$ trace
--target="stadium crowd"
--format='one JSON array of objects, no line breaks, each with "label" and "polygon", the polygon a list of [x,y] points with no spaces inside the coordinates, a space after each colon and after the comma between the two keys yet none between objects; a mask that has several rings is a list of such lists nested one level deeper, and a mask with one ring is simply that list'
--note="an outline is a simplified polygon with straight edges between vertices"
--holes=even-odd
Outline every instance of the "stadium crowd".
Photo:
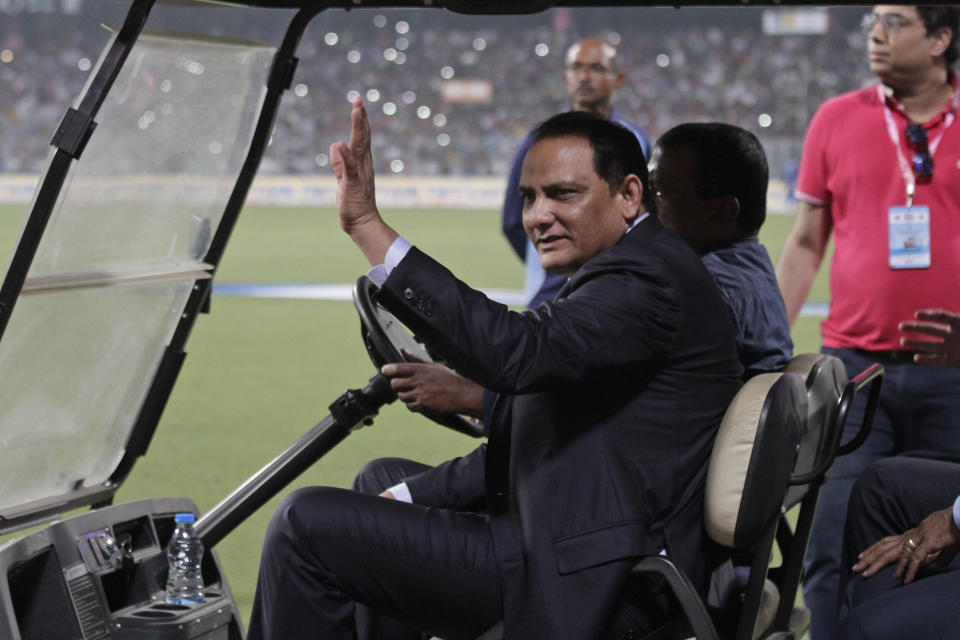
[{"label": "stadium crowd", "polygon": [[[496,17],[462,16],[441,11],[333,12],[314,19],[298,50],[299,64],[293,89],[285,95],[272,142],[261,171],[274,174],[310,174],[327,165],[326,146],[344,133],[338,114],[354,91],[366,99],[379,135],[376,157],[379,171],[420,175],[505,175],[514,150],[530,125],[568,107],[559,61],[571,43],[586,35],[600,35],[617,46],[629,79],[617,97],[617,112],[655,137],[684,121],[720,120],[752,130],[762,139],[770,157],[773,177],[787,177],[798,159],[804,130],[816,107],[826,98],[869,81],[859,20],[864,9],[831,9],[825,35],[765,35],[761,10],[645,9],[596,11],[567,9],[532,16]],[[67,105],[78,94],[108,35],[85,15],[99,6],[74,3],[79,9],[74,16],[27,13],[7,14],[0,24],[0,137],[0,173],[42,172],[49,139]],[[240,35],[279,43],[280,28],[271,33],[259,18],[261,12],[234,10],[227,24],[219,13],[194,12],[190,26],[202,33]],[[449,80],[488,81],[492,93],[484,102],[445,101],[440,87]]]}]

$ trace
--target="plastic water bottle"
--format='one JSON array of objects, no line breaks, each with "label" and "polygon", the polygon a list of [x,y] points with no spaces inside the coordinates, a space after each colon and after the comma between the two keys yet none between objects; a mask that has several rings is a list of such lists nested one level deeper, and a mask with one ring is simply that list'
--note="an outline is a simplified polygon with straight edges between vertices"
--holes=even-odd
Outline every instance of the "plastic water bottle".
[{"label": "plastic water bottle", "polygon": [[194,604],[204,602],[204,587],[202,579],[201,566],[203,554],[203,544],[194,531],[195,516],[191,513],[176,513],[175,518],[175,530],[167,548],[169,570],[166,588],[166,601],[175,604]]}]

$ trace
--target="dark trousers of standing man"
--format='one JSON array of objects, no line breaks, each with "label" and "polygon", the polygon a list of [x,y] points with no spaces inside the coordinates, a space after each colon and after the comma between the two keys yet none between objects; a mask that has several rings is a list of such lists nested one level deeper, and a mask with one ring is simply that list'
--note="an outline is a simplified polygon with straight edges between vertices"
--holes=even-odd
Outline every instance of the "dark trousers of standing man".
[{"label": "dark trousers of standing man", "polygon": [[[850,492],[855,481],[869,465],[878,460],[912,450],[928,450],[960,453],[960,370],[918,365],[877,352],[825,348],[822,352],[840,357],[851,379],[875,361],[884,367],[885,372],[880,401],[870,438],[853,453],[838,457],[820,494],[806,563],[803,590],[804,600],[812,613],[810,640],[829,640],[836,630],[836,608],[839,588],[843,531]],[[846,425],[843,439],[848,442],[860,428],[867,393],[857,395]]]},{"label": "dark trousers of standing man", "polygon": [[951,506],[960,492],[960,464],[910,457],[898,457],[883,460],[871,466],[856,482],[850,499],[843,551],[844,574],[841,579],[840,628],[836,637],[840,640],[898,640],[906,638],[955,638],[958,631],[957,603],[960,599],[960,562],[956,559],[945,568],[935,563],[920,571],[914,583],[903,585],[893,577],[894,564],[867,579],[850,571],[860,552],[885,536],[898,535],[916,526],[931,513]]}]

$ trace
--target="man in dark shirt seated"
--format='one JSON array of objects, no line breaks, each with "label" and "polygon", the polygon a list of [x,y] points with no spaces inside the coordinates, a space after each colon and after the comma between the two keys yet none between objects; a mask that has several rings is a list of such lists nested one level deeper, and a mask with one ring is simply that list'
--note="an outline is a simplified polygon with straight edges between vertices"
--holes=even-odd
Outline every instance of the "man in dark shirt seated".
[{"label": "man in dark shirt seated", "polygon": [[745,379],[759,373],[782,370],[792,358],[793,347],[785,306],[768,253],[756,237],[766,217],[768,167],[764,151],[757,137],[742,128],[722,123],[688,123],[676,126],[658,139],[650,164],[650,179],[657,213],[664,226],[673,229],[698,252],[717,284],[731,312],[737,333],[738,355],[745,368]]},{"label": "man in dark shirt seated", "polygon": [[356,638],[354,614],[357,603],[450,640],[472,638],[502,618],[506,637],[581,640],[638,635],[673,622],[675,610],[658,579],[638,585],[644,597],[621,600],[630,570],[639,557],[666,552],[689,576],[702,594],[722,554],[706,537],[702,512],[706,467],[720,420],[741,383],[732,324],[719,291],[693,250],[646,211],[647,168],[635,136],[620,126],[584,113],[564,113],[543,123],[524,161],[521,181],[525,227],[547,268],[571,277],[558,299],[527,312],[514,312],[471,289],[396,233],[382,218],[375,204],[369,125],[359,100],[353,106],[350,143],[331,146],[332,163],[337,174],[340,224],[374,267],[367,276],[379,287],[378,301],[419,336],[433,352],[499,396],[491,413],[488,442],[473,452],[408,479],[413,505],[326,486],[296,490],[278,509],[266,533],[249,639]]}]

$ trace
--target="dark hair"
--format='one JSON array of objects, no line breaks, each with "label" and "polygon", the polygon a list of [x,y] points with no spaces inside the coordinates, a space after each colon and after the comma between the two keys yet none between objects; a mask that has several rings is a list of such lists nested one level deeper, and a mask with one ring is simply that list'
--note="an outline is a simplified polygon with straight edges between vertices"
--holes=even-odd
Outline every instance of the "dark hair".
[{"label": "dark hair", "polygon": [[642,203],[652,212],[652,194],[650,193],[646,160],[639,142],[634,134],[623,126],[587,112],[577,111],[570,111],[553,116],[539,125],[533,132],[533,144],[548,138],[579,137],[588,140],[593,151],[594,170],[609,186],[612,194],[616,192],[629,174],[636,174],[640,180],[643,188]]},{"label": "dark hair", "polygon": [[923,23],[928,34],[942,28],[948,28],[951,32],[950,42],[943,55],[947,65],[952,66],[960,57],[960,48],[957,41],[958,29],[960,29],[960,10],[955,7],[938,7],[923,6],[915,8]]},{"label": "dark hair", "polygon": [[694,181],[696,185],[696,195],[700,197],[734,196],[738,199],[740,207],[737,223],[739,228],[750,234],[756,234],[765,220],[768,177],[768,167],[764,149],[755,135],[741,128],[726,123],[683,123],[669,130],[656,142],[659,147],[686,147],[694,151],[696,162]]}]

